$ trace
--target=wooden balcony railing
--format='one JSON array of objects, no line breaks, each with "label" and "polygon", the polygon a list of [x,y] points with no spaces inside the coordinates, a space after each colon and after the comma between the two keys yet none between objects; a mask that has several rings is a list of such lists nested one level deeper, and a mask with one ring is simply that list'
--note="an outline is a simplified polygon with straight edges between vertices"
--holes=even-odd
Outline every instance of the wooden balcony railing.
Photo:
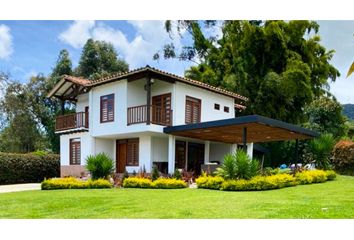
[{"label": "wooden balcony railing", "polygon": [[[172,124],[172,121],[173,111],[169,109],[161,108],[162,107],[152,105],[151,107],[150,105],[150,122],[154,124],[169,126],[173,125]],[[143,105],[139,106],[129,107],[127,110],[127,121],[128,125],[142,123],[148,123],[148,113],[149,107],[146,105]]]},{"label": "wooden balcony railing", "polygon": [[55,128],[56,131],[60,131],[74,129],[83,128],[87,128],[89,127],[88,120],[88,112],[78,112],[76,113],[58,116],[56,119],[56,123]]}]

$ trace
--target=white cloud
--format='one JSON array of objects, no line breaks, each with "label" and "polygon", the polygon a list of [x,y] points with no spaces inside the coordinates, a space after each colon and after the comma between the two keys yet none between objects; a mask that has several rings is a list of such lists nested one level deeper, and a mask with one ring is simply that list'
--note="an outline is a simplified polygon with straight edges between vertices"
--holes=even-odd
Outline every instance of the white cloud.
[{"label": "white cloud", "polygon": [[0,24],[0,59],[6,59],[13,53],[12,38],[9,27],[3,24]]},{"label": "white cloud", "polygon": [[74,21],[74,22],[67,30],[63,32],[59,35],[59,39],[75,48],[79,48],[83,46],[88,38],[90,38],[90,30],[94,27],[95,23],[95,21]]},{"label": "white cloud", "polygon": [[135,29],[135,36],[130,40],[121,30],[108,26],[102,22],[96,22],[92,21],[88,22],[82,21],[75,21],[66,31],[60,34],[59,39],[75,48],[79,48],[83,46],[87,39],[92,38],[96,40],[103,40],[112,43],[117,50],[120,56],[124,58],[129,64],[131,69],[144,66],[148,64],[152,66],[162,67],[167,71],[171,71],[178,74],[183,74],[184,69],[187,69],[186,64],[180,64],[180,66],[176,66],[177,60],[165,61],[161,64],[153,60],[152,58],[155,53],[162,49],[164,45],[173,41],[174,44],[177,50],[181,48],[181,39],[176,37],[172,41],[164,27],[164,21],[127,21]]}]

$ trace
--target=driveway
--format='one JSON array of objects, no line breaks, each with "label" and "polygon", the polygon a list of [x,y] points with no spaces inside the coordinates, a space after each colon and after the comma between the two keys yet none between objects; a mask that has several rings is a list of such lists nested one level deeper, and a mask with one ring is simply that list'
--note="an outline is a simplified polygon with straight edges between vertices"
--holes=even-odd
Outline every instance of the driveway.
[{"label": "driveway", "polygon": [[26,184],[21,184],[5,185],[1,185],[0,188],[0,193],[15,192],[21,191],[36,190],[41,190],[40,183],[28,183]]}]

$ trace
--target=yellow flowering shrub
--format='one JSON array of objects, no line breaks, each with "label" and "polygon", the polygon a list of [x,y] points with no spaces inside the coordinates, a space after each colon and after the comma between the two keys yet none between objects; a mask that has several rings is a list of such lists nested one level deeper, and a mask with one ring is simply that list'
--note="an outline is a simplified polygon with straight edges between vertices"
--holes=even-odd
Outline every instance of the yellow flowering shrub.
[{"label": "yellow flowering shrub", "polygon": [[182,180],[178,180],[173,178],[158,178],[157,180],[153,181],[152,180],[147,178],[133,177],[128,177],[130,178],[125,178],[123,183],[123,187],[128,188],[152,188],[165,189],[169,189],[186,188],[187,184]]},{"label": "yellow flowering shrub", "polygon": [[327,175],[325,171],[323,170],[307,170],[309,171],[305,171],[297,173],[296,174],[295,176],[299,184],[306,184],[317,183],[321,183],[327,181]]},{"label": "yellow flowering shrub", "polygon": [[165,178],[159,178],[151,183],[153,188],[165,189],[169,189],[186,188],[187,186],[187,184],[182,180],[180,180],[172,178],[173,179]]},{"label": "yellow flowering shrub", "polygon": [[331,170],[326,170],[328,171],[325,171],[327,178],[327,180],[334,180],[335,179],[337,175],[335,171]]},{"label": "yellow flowering shrub", "polygon": [[123,182],[123,187],[126,188],[153,188],[151,179],[146,178],[134,177],[127,177],[129,178],[125,178]]},{"label": "yellow flowering shrub", "polygon": [[56,178],[45,180],[41,183],[41,189],[44,190],[65,189],[79,189],[98,188],[111,188],[112,184],[107,180],[103,179],[91,180],[85,181],[72,177],[68,177],[70,178]]},{"label": "yellow flowering shrub", "polygon": [[198,188],[213,189],[220,189],[222,184],[224,181],[224,179],[222,177],[218,176],[207,176],[203,175],[196,179],[196,183],[198,187]]},{"label": "yellow flowering shrub", "polygon": [[258,176],[251,178],[253,179],[247,180],[242,179],[240,180],[234,180],[224,181],[222,185],[221,186],[221,190],[230,191],[253,191],[266,190],[282,188],[296,185],[296,180],[292,175],[286,174],[276,174],[278,175],[264,176]]}]

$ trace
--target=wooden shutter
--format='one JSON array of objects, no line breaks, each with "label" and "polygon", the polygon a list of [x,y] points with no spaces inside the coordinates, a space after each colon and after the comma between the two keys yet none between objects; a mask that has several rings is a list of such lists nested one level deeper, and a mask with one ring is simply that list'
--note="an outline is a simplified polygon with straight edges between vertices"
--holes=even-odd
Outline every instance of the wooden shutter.
[{"label": "wooden shutter", "polygon": [[100,114],[100,118],[101,122],[109,122],[114,121],[114,94],[109,94],[111,95],[101,96],[101,101],[100,105],[101,109]]},{"label": "wooden shutter", "polygon": [[69,150],[70,158],[70,165],[80,165],[81,163],[81,144],[80,139],[70,139],[70,152]]},{"label": "wooden shutter", "polygon": [[200,121],[201,116],[201,100],[199,99],[194,98],[190,97],[187,96],[186,99],[185,116],[185,120],[186,124],[197,123],[201,122]]},{"label": "wooden shutter", "polygon": [[127,142],[127,166],[139,166],[139,139],[128,139]]}]

